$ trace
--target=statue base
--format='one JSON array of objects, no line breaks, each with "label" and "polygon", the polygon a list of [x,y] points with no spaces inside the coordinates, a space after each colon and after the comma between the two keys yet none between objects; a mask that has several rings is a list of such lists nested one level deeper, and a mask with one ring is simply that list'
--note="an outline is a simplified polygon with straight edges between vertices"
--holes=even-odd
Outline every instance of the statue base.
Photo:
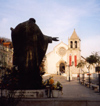
[{"label": "statue base", "polygon": [[6,96],[17,98],[43,98],[47,97],[45,90],[46,91],[45,89],[41,89],[39,90],[13,90],[15,91],[9,90],[4,90],[3,92],[3,96],[8,97]]}]

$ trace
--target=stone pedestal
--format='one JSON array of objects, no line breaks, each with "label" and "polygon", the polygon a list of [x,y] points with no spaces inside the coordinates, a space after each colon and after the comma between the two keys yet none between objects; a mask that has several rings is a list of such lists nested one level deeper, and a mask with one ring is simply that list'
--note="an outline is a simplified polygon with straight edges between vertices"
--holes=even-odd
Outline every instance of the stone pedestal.
[{"label": "stone pedestal", "polygon": [[2,92],[5,94],[4,96],[6,97],[9,96],[11,97],[11,96],[15,98],[43,98],[47,97],[45,91],[45,89],[40,89],[42,90],[13,90],[15,91],[6,90],[6,94],[5,91]]}]

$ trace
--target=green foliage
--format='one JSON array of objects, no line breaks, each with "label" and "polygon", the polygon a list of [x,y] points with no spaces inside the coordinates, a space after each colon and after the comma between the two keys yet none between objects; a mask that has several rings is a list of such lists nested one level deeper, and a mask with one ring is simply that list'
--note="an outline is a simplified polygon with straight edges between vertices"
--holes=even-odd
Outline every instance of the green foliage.
[{"label": "green foliage", "polygon": [[56,89],[58,90],[62,90],[63,86],[62,85],[58,80],[56,84]]},{"label": "green foliage", "polygon": [[86,58],[86,61],[91,64],[96,63],[100,60],[94,55],[90,55],[90,56]]},{"label": "green foliage", "polygon": [[78,64],[77,67],[78,68],[83,68],[86,63],[85,62],[81,60]]}]

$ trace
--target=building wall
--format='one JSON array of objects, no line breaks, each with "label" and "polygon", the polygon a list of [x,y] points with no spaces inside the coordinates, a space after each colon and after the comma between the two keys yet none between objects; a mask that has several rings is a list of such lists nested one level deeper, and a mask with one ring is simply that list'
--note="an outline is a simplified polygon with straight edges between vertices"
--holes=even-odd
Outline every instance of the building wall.
[{"label": "building wall", "polygon": [[[77,76],[77,75],[79,72],[78,68],[75,66],[74,57],[76,54],[77,56],[78,63],[80,60],[80,55],[78,51],[79,50],[75,50],[73,51],[68,49],[68,45],[67,45],[62,42],[56,46],[53,50],[53,51],[49,53],[46,55],[47,59],[46,62],[47,60],[47,73],[53,74],[57,74],[57,71],[59,75],[60,72],[59,67],[60,63],[63,63],[65,66],[65,74],[68,74],[69,72],[69,68],[70,68],[71,75],[72,74],[76,74],[73,76]],[[72,57],[72,61],[74,62],[73,66],[71,66],[69,67],[69,57],[71,53]],[[61,47],[65,48],[66,50],[64,55],[62,55],[59,53],[59,51]],[[61,53],[63,54],[63,52]]]},{"label": "building wall", "polygon": [[[65,73],[68,77],[68,75],[75,76],[77,76],[78,72],[79,74],[79,69],[76,67],[79,62],[80,62],[81,58],[80,42],[81,41],[77,35],[75,31],[76,30],[74,30],[71,37],[70,38],[69,40],[68,38],[68,45],[62,42],[55,47],[52,52],[51,52],[46,55],[47,59],[46,61],[47,63],[47,73],[56,74],[58,73],[56,72],[60,73],[60,68],[59,68],[61,63],[64,65],[65,69]],[[77,42],[77,47],[74,45],[76,45],[75,42]],[[72,43],[72,48],[71,45],[71,41]]]},{"label": "building wall", "polygon": [[13,48],[11,48],[4,46],[1,44],[0,45],[0,65],[5,66],[9,68],[12,67],[13,63]]},{"label": "building wall", "polygon": [[[47,73],[57,74],[57,71],[59,74],[59,64],[63,62],[65,64],[66,59],[67,61],[67,49],[68,49],[67,45],[66,45],[62,42],[54,48],[52,52],[51,52],[46,55],[47,59]],[[65,56],[64,54],[63,56],[60,52],[60,48],[62,47],[66,50],[63,52],[66,52]]]}]

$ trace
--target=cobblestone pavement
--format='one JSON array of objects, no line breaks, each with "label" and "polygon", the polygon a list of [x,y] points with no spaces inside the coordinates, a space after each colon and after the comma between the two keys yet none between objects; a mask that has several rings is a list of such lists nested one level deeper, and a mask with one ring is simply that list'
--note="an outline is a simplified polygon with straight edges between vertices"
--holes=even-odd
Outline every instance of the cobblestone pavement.
[{"label": "cobblestone pavement", "polygon": [[91,101],[91,99],[96,100],[100,100],[100,94],[99,93],[95,93],[94,91],[89,88],[85,87],[85,86],[80,84],[78,80],[75,78],[71,81],[70,82],[68,81],[67,80],[65,76],[55,75],[45,75],[43,76],[43,80],[44,80],[50,77],[51,76],[53,76],[54,81],[60,81],[62,83],[63,87],[63,95],[60,95],[60,97],[65,98],[70,98],[68,99],[72,98],[77,99],[82,99],[82,100],[86,99],[90,99]]}]

